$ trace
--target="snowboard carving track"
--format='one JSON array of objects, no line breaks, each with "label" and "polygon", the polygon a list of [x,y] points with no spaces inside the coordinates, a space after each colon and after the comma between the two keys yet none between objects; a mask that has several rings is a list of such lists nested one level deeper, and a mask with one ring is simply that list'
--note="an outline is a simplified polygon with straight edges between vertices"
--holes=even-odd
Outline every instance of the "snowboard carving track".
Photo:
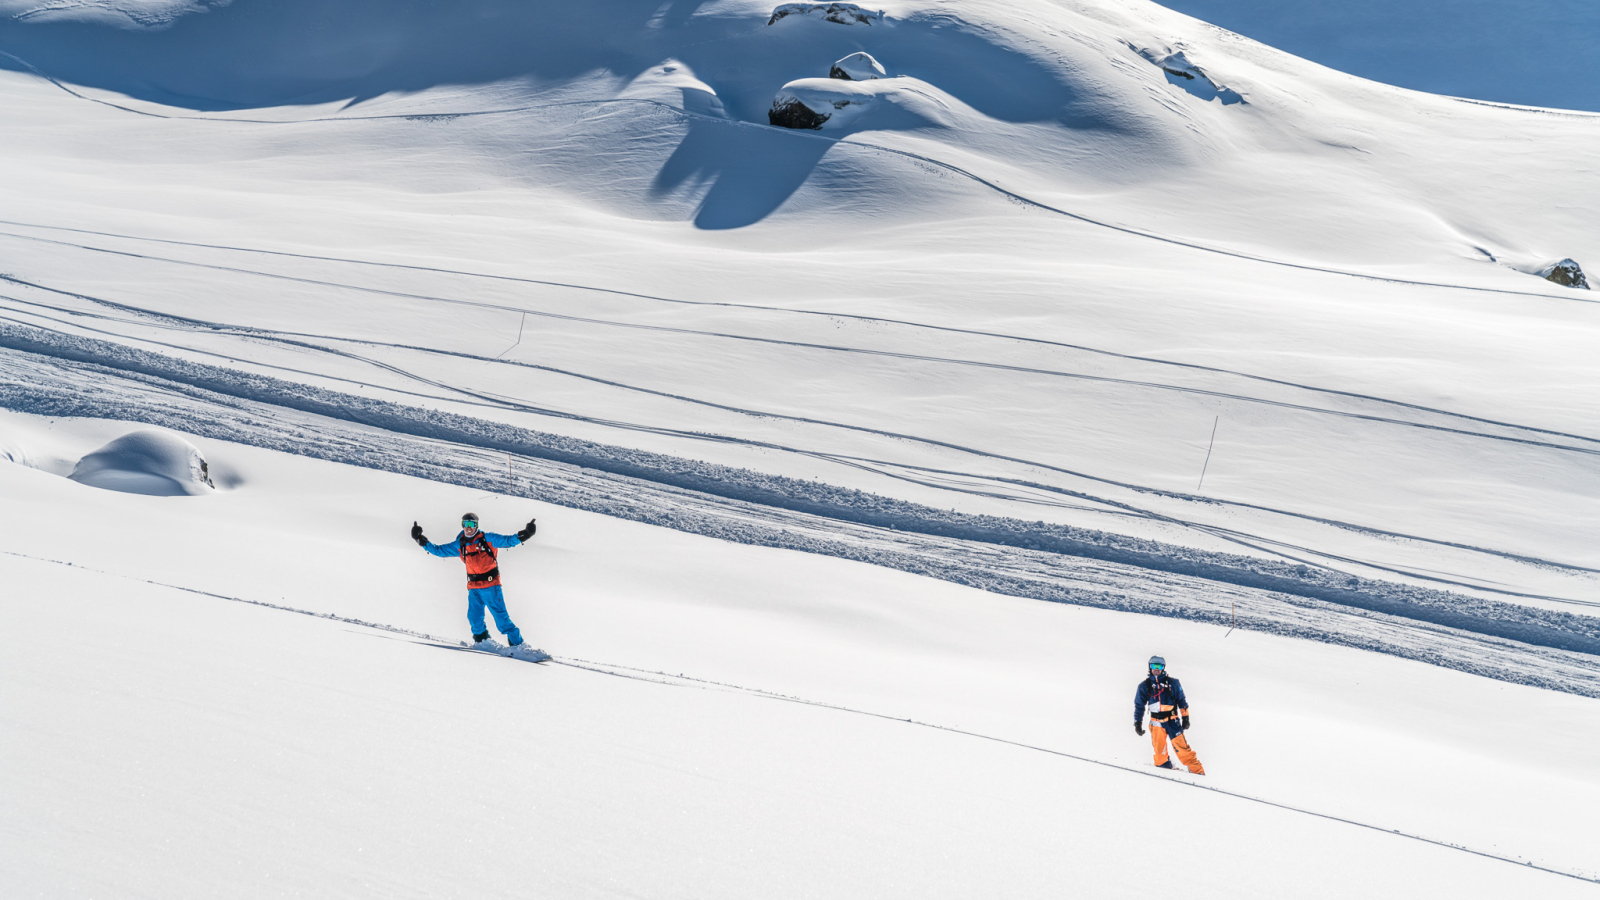
[{"label": "snowboard carving track", "polygon": [[[1568,871],[1457,844],[1222,788],[1174,775],[974,731],[742,685],[598,661],[552,655],[534,664],[555,666],[662,686],[733,692],[756,697],[857,715],[999,744],[1132,775],[1153,778],[1178,786],[1202,790],[1234,799],[1390,835],[1583,882],[1600,884],[1600,878]],[[0,549],[0,554],[75,568],[201,596],[308,616],[401,636],[413,643],[477,655],[481,652],[445,638],[384,623],[372,622],[184,586],[78,566],[69,562]]]}]

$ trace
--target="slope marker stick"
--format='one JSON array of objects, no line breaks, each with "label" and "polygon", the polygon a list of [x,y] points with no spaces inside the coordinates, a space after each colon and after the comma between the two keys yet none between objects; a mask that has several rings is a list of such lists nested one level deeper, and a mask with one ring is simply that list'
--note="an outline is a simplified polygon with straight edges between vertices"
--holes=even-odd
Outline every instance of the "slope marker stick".
[{"label": "slope marker stick", "polygon": [[1220,421],[1220,414],[1214,421],[1214,425],[1205,460],[1199,482],[1197,486],[1197,491],[1202,488],[1205,475],[1209,465],[1209,459],[1212,453],[1217,427]]},{"label": "slope marker stick", "polygon": [[495,359],[500,359],[519,345],[523,337],[523,333],[526,320],[527,314],[524,310],[519,320],[519,331],[516,340],[513,344],[500,354],[495,357]]}]

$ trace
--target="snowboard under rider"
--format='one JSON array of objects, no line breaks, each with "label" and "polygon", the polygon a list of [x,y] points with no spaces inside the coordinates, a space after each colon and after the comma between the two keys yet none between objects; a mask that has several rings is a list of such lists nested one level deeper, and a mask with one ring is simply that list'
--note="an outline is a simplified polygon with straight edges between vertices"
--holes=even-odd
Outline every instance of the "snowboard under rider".
[{"label": "snowboard under rider", "polygon": [[489,638],[484,613],[486,607],[493,616],[496,626],[513,648],[523,643],[521,633],[511,620],[506,609],[497,562],[498,550],[517,547],[533,536],[536,530],[536,520],[531,519],[522,530],[513,535],[497,534],[479,530],[479,516],[468,511],[462,518],[462,530],[454,541],[446,544],[433,544],[426,539],[420,525],[414,522],[410,535],[426,552],[439,557],[459,557],[464,563],[467,571],[468,593],[468,620],[476,643]]},{"label": "snowboard under rider", "polygon": [[1146,711],[1150,713],[1150,736],[1154,751],[1155,766],[1169,769],[1174,768],[1168,756],[1167,745],[1169,737],[1179,759],[1192,774],[1204,775],[1205,771],[1195,752],[1189,745],[1184,733],[1190,726],[1189,710],[1180,681],[1166,674],[1164,657],[1152,656],[1148,662],[1148,676],[1137,687],[1134,705],[1134,726],[1137,734],[1144,735],[1143,719]]}]

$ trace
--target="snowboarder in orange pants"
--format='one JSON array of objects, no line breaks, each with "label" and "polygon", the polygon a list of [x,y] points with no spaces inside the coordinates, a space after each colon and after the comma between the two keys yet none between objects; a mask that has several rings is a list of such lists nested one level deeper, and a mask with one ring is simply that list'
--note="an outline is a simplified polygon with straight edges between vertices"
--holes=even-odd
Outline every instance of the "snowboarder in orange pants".
[{"label": "snowboarder in orange pants", "polygon": [[1148,663],[1149,676],[1137,687],[1134,710],[1136,733],[1142,736],[1144,732],[1143,721],[1146,710],[1150,713],[1151,726],[1150,733],[1156,766],[1169,769],[1174,768],[1166,751],[1169,737],[1179,759],[1192,774],[1204,775],[1205,771],[1196,754],[1189,745],[1183,733],[1191,726],[1188,706],[1180,681],[1166,674],[1164,657],[1152,656]]}]

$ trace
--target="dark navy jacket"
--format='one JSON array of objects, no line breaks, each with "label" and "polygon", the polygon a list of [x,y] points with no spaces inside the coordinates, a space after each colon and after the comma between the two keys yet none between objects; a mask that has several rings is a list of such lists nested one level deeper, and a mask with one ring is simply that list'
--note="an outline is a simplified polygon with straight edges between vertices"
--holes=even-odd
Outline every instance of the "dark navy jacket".
[{"label": "dark navy jacket", "polygon": [[1148,708],[1153,722],[1160,722],[1173,718],[1172,710],[1177,709],[1179,715],[1187,715],[1188,707],[1180,681],[1163,673],[1158,676],[1147,677],[1137,688],[1134,705],[1135,722],[1142,722],[1145,712]]}]

